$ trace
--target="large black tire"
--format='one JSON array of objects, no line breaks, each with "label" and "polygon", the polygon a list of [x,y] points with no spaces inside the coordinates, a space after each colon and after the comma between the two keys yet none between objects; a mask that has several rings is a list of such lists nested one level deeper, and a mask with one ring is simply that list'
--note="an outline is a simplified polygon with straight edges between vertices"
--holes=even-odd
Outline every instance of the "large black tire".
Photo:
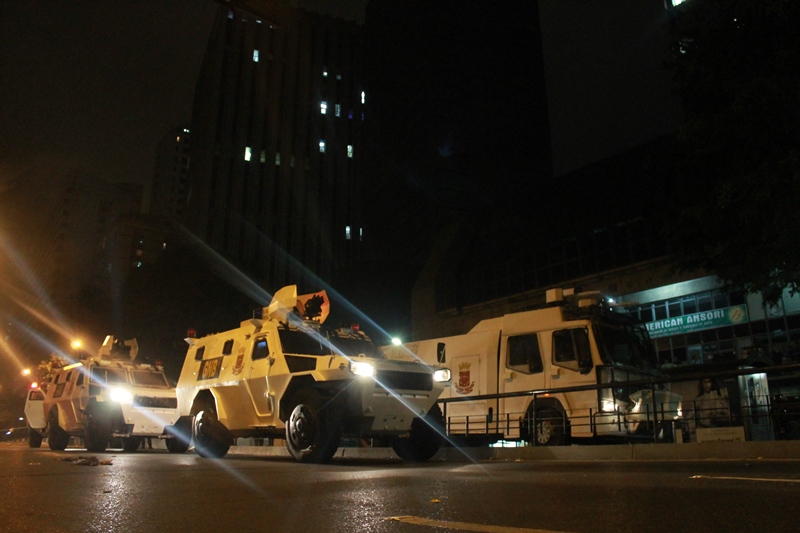
[{"label": "large black tire", "polygon": [[128,437],[123,439],[123,451],[129,453],[136,452],[141,445],[143,438],[141,437],[135,437],[131,436],[133,437]]},{"label": "large black tire", "polygon": [[544,408],[536,411],[535,422],[535,433],[532,439],[533,444],[537,446],[560,446],[566,443],[565,417],[558,410],[551,408]]},{"label": "large black tire", "polygon": [[440,450],[444,433],[444,425],[442,412],[438,405],[434,405],[424,418],[414,418],[409,436],[405,437],[396,437],[391,440],[391,445],[395,452],[401,459],[411,462],[423,462],[432,458]]},{"label": "large black tire", "polygon": [[87,451],[95,453],[104,452],[108,447],[111,436],[111,429],[106,417],[99,413],[91,413],[86,417],[85,424],[85,430],[84,441]]},{"label": "large black tire", "polygon": [[32,428],[28,427],[28,444],[30,448],[40,448],[43,440],[43,435],[36,430]]},{"label": "large black tire", "polygon": [[215,408],[210,402],[205,401],[197,406],[195,415],[192,422],[192,435],[196,453],[200,456],[206,458],[221,458],[228,452],[233,440],[227,428],[218,420]]},{"label": "large black tire", "polygon": [[182,417],[174,426],[167,428],[167,433],[171,436],[164,440],[167,448],[170,453],[185,453],[189,448],[191,444],[191,420]]},{"label": "large black tire", "polygon": [[48,437],[48,445],[51,450],[56,451],[62,451],[66,449],[69,443],[70,435],[58,425],[58,412],[55,406],[48,415],[47,433]]},{"label": "large black tire", "polygon": [[286,445],[289,452],[297,461],[307,463],[326,463],[333,457],[339,446],[341,438],[341,412],[332,401],[323,399],[319,392],[313,389],[306,388],[298,391],[292,398],[289,408],[289,415],[285,426]]}]

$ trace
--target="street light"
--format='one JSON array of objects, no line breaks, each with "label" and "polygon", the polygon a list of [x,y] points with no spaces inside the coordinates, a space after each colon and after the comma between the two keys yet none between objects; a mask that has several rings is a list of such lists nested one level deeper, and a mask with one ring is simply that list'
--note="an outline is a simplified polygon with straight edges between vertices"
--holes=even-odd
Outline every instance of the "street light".
[{"label": "street light", "polygon": [[76,339],[71,342],[71,347],[76,350],[81,348],[82,346],[82,342],[80,339]]},{"label": "street light", "polygon": [[30,368],[26,368],[21,371],[21,375],[23,376],[27,376],[31,375],[31,370]]}]

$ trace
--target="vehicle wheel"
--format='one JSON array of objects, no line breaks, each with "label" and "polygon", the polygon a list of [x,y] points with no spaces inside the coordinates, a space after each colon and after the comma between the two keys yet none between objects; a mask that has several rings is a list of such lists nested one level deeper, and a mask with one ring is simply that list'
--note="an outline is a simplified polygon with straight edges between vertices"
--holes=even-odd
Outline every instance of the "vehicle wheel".
[{"label": "vehicle wheel", "polygon": [[406,437],[396,437],[391,440],[391,445],[395,452],[401,459],[411,462],[423,462],[432,458],[440,449],[444,432],[444,425],[442,412],[438,405],[434,405],[424,418],[415,418],[412,423],[410,435]]},{"label": "vehicle wheel", "polygon": [[48,416],[47,432],[48,438],[48,445],[51,450],[58,451],[64,451],[69,443],[70,435],[58,425],[58,413],[57,408],[52,408]]},{"label": "vehicle wheel", "polygon": [[535,421],[536,430],[533,442],[535,446],[559,446],[564,444],[566,439],[564,416],[557,410],[550,408],[545,408],[536,412]]},{"label": "vehicle wheel", "polygon": [[30,448],[40,448],[43,440],[42,434],[32,428],[28,427],[28,443]]},{"label": "vehicle wheel", "polygon": [[228,452],[233,440],[227,428],[221,423],[218,420],[214,406],[205,402],[198,407],[198,412],[195,414],[192,425],[192,434],[196,453],[202,457],[207,458],[221,458]]},{"label": "vehicle wheel", "polygon": [[103,452],[107,449],[111,435],[111,432],[108,423],[102,415],[95,413],[91,413],[86,417],[85,428],[85,432],[84,441],[87,451],[94,452]]},{"label": "vehicle wheel", "polygon": [[286,422],[286,445],[289,452],[297,461],[308,463],[324,463],[329,461],[338,449],[341,436],[341,414],[332,402],[324,402],[320,394],[315,389],[302,389],[291,399],[289,416]]},{"label": "vehicle wheel", "polygon": [[174,453],[184,453],[189,449],[191,442],[191,425],[188,419],[184,418],[180,420],[173,426],[167,429],[167,433],[171,436],[164,441],[169,452]]},{"label": "vehicle wheel", "polygon": [[137,451],[141,445],[142,441],[142,437],[128,437],[123,439],[123,451],[130,453]]}]

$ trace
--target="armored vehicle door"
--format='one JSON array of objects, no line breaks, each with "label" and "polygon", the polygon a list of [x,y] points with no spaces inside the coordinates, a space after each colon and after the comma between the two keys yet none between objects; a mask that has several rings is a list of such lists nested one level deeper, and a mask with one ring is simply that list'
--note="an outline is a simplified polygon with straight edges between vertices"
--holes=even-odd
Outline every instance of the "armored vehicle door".
[{"label": "armored vehicle door", "polygon": [[77,375],[74,379],[75,382],[71,397],[71,401],[77,420],[82,420],[83,413],[88,403],[88,370],[85,366],[80,366],[75,369]]},{"label": "armored vehicle door", "polygon": [[[274,361],[268,340],[268,335],[257,335],[253,341],[251,356],[248,361],[245,353],[240,353],[237,357],[236,367],[247,365],[245,383],[251,398],[255,412],[259,416],[266,416],[271,415],[273,411],[272,398],[270,397],[269,372]],[[238,358],[242,359],[241,363]]]}]

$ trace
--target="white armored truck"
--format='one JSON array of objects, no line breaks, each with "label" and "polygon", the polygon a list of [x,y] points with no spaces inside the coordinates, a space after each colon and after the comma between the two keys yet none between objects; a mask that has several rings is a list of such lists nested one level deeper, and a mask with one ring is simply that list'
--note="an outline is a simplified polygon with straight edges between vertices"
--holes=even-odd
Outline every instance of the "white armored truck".
[{"label": "white armored truck", "polygon": [[441,446],[440,427],[442,414],[435,403],[451,377],[447,368],[414,362],[388,360],[364,333],[353,327],[330,329],[322,326],[330,310],[326,292],[298,296],[295,285],[283,288],[275,294],[270,305],[260,310],[257,317],[243,321],[238,328],[200,338],[187,338],[189,347],[176,389],[181,417],[178,426],[187,440],[191,438],[198,454],[204,457],[222,457],[238,437],[284,439],[289,452],[298,462],[325,463],[333,457],[343,437],[361,439],[387,437],[398,455],[405,460],[422,461],[431,458]]},{"label": "white armored truck", "polygon": [[[466,334],[409,343],[404,346],[387,346],[382,348],[389,359],[411,359],[448,364],[455,374],[452,385],[442,396],[448,433],[458,441],[476,444],[485,444],[500,441],[526,441],[538,445],[566,445],[572,437],[590,439],[644,437],[670,432],[673,422],[680,417],[680,396],[656,386],[648,387],[647,382],[659,378],[656,356],[644,326],[604,305],[598,292],[574,293],[573,289],[551,289],[547,294],[547,307],[482,320]],[[447,346],[446,362],[437,348],[443,343]]]},{"label": "white armored truck", "polygon": [[38,448],[46,435],[51,450],[65,450],[72,436],[83,437],[87,451],[100,452],[105,451],[113,438],[122,438],[124,451],[136,451],[145,437],[166,438],[167,448],[173,452],[184,452],[189,448],[181,440],[172,438],[167,428],[177,421],[177,401],[174,389],[169,383],[162,369],[155,364],[135,362],[138,351],[136,340],[122,341],[108,335],[95,357],[84,357],[74,363],[54,371],[49,381],[41,384],[41,388],[29,391],[25,409],[29,424],[29,445]]}]

